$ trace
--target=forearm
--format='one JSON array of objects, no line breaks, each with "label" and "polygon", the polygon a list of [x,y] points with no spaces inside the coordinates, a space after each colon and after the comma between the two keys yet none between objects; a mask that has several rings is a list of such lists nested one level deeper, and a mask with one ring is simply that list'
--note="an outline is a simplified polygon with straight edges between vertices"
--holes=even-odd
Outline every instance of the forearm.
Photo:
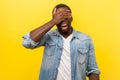
[{"label": "forearm", "polygon": [[89,75],[89,80],[100,80],[99,75],[100,74],[95,74],[93,73]]},{"label": "forearm", "polygon": [[50,20],[50,21],[43,25],[34,30],[30,32],[30,37],[33,41],[38,42],[43,35],[44,37],[44,34],[50,30],[55,24],[53,20]]},{"label": "forearm", "polygon": [[43,37],[45,33],[49,31],[54,25],[58,24],[66,18],[68,16],[65,15],[61,12],[56,12],[56,7],[53,12],[53,16],[52,20],[51,20],[47,23],[40,27],[30,32],[30,37],[33,41],[38,42],[40,39],[41,38]]}]

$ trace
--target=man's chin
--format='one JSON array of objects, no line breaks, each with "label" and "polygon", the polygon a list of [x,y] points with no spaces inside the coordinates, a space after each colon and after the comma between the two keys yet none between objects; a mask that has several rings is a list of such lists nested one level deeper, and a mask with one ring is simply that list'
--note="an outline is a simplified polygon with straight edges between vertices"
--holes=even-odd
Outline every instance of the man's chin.
[{"label": "man's chin", "polygon": [[67,28],[61,28],[60,31],[61,33],[66,34],[69,32],[68,26]]}]

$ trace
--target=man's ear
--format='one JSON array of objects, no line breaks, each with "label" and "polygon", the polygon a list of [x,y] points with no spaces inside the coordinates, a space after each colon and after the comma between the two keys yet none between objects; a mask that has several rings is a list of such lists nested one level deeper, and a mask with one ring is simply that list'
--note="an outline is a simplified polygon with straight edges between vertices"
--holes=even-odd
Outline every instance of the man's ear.
[{"label": "man's ear", "polygon": [[73,17],[71,15],[71,23],[73,21]]},{"label": "man's ear", "polygon": [[71,17],[70,15],[71,21],[72,23],[73,20],[72,13],[70,13]]}]

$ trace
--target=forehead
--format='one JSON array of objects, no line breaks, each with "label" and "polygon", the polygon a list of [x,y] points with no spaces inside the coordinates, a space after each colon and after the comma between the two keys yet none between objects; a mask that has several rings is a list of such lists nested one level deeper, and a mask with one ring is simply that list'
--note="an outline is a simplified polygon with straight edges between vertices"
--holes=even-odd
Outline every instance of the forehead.
[{"label": "forehead", "polygon": [[62,8],[57,8],[57,11],[61,11],[59,12],[64,11],[71,11],[66,7],[60,7]]}]

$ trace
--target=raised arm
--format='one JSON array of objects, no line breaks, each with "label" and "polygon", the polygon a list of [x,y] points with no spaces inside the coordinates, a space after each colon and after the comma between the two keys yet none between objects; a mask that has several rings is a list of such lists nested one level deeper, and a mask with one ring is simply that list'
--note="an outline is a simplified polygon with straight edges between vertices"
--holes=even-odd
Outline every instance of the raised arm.
[{"label": "raised arm", "polygon": [[24,40],[23,41],[23,45],[24,47],[32,49],[42,45],[44,45],[45,39],[48,37],[44,36],[53,26],[58,24],[62,21],[66,19],[66,17],[68,17],[65,13],[68,11],[64,12],[63,12],[55,8],[55,10],[54,8],[52,15],[53,13],[53,18],[49,21],[43,25],[31,31],[30,32],[30,33],[25,35],[24,37],[23,35]]},{"label": "raised arm", "polygon": [[44,34],[50,30],[54,25],[59,24],[63,19],[64,21],[65,17],[63,13],[61,12],[57,12],[57,11],[56,7],[53,12],[53,19],[48,22],[45,24],[41,26],[36,29],[31,31],[30,33],[30,37],[33,41],[38,42],[43,35],[44,37]]}]

